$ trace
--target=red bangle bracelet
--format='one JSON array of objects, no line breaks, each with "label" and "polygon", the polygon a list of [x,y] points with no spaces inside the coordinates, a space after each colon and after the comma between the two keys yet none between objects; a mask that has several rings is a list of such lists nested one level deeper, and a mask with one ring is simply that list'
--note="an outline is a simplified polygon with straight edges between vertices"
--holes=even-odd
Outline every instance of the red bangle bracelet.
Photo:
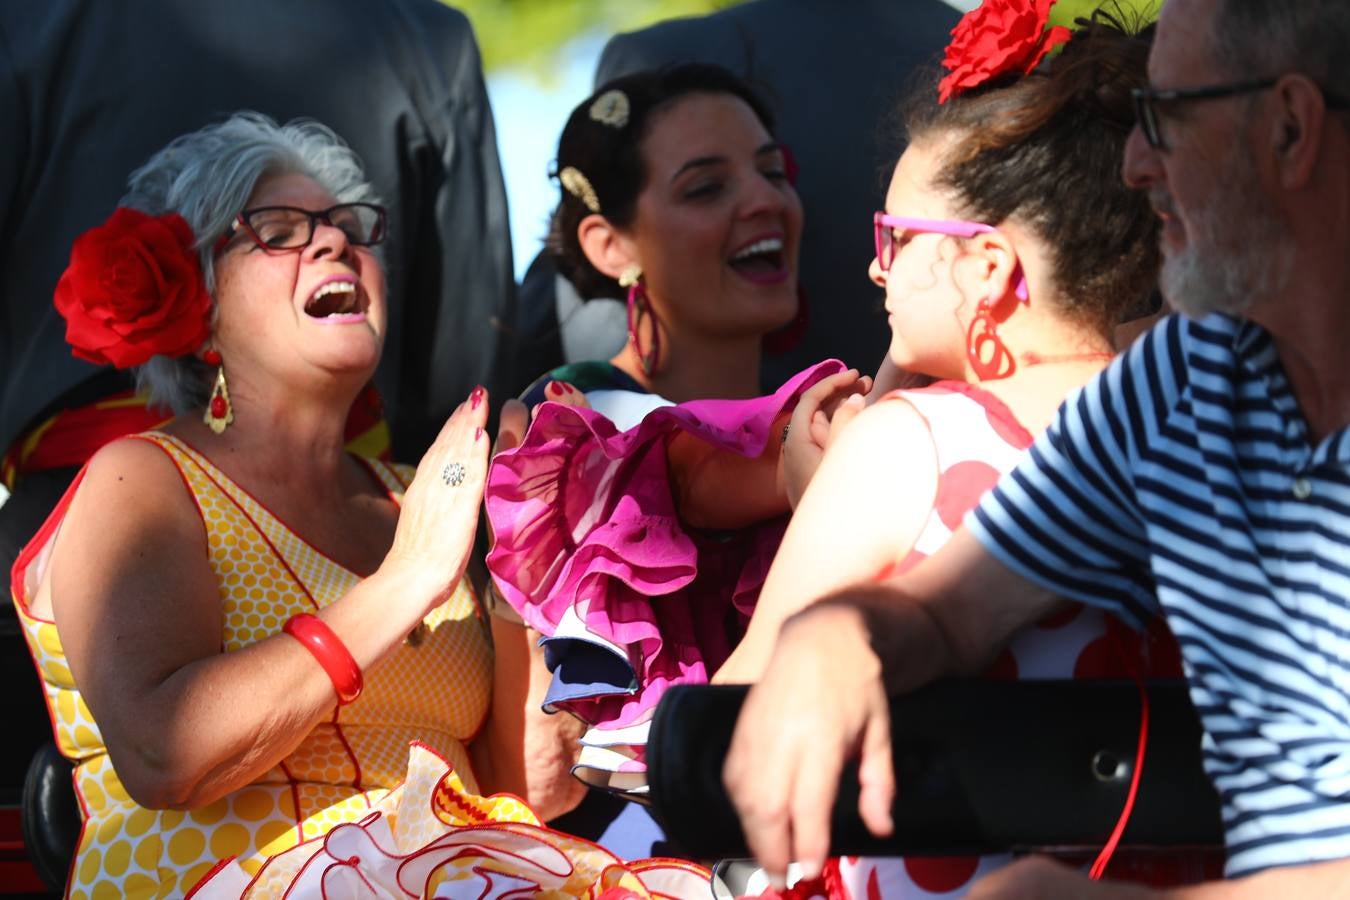
[{"label": "red bangle bracelet", "polygon": [[320,618],[308,613],[301,613],[290,618],[283,626],[283,631],[299,641],[314,657],[326,672],[336,691],[340,705],[348,704],[359,696],[363,687],[363,676],[358,664],[336,634]]}]

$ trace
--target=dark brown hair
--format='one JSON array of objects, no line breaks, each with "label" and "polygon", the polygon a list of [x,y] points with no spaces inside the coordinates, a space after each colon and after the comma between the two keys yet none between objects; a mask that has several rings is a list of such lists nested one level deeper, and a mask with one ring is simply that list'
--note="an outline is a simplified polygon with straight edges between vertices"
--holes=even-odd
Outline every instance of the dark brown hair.
[{"label": "dark brown hair", "polygon": [[[570,166],[580,171],[592,185],[602,214],[612,225],[622,228],[633,223],[637,199],[647,180],[640,145],[650,130],[654,115],[681,98],[696,94],[726,94],[744,100],[770,134],[774,129],[772,114],[748,84],[724,68],[714,65],[687,63],[622,76],[605,83],[572,112],[561,134],[553,176]],[[578,225],[591,212],[580,199],[562,187],[558,205],[552,217],[545,246],[560,273],[570,280],[583,298],[622,295],[617,282],[592,267],[579,243]],[[627,120],[620,128],[591,118],[590,109],[597,98],[612,90],[622,91],[628,102]]]},{"label": "dark brown hair", "polygon": [[1121,174],[1125,142],[1134,123],[1130,89],[1144,86],[1152,26],[1133,33],[1118,19],[1098,9],[1091,20],[1078,20],[1079,28],[1061,51],[1035,72],[1022,78],[997,80],[938,105],[936,77],[914,92],[904,111],[905,127],[911,143],[951,134],[956,139],[938,171],[938,186],[951,192],[962,217],[996,225],[1012,218],[1033,229],[1049,248],[1053,278],[1066,314],[1102,330],[1151,310],[1160,260],[1157,219],[1143,193],[1126,187]]}]

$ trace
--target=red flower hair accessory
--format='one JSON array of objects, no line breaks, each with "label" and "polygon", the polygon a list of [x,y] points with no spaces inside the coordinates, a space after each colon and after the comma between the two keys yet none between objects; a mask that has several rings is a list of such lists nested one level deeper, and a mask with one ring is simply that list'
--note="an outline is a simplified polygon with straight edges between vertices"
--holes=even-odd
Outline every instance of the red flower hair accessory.
[{"label": "red flower hair accessory", "polygon": [[980,6],[965,14],[952,31],[952,39],[946,49],[942,65],[949,72],[939,83],[939,103],[944,103],[952,97],[983,84],[996,77],[1010,73],[1025,74],[1031,72],[1051,50],[1068,40],[1073,32],[1062,25],[1047,29],[1050,11],[1056,0],[985,0]]},{"label": "red flower hair accessory", "polygon": [[177,213],[155,216],[120,206],[105,223],[84,233],[74,242],[68,267],[61,276],[55,292],[54,304],[67,323],[66,338],[76,358],[124,369],[144,363],[154,355],[179,356],[194,352],[209,338],[210,297],[207,293],[190,225]]}]

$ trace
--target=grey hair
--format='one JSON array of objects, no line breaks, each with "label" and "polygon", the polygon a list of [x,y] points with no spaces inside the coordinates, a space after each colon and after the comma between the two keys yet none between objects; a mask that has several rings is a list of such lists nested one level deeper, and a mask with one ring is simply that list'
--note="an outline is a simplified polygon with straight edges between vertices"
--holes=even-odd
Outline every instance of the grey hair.
[{"label": "grey hair", "polygon": [[[176,138],[131,175],[121,204],[154,215],[179,213],[192,228],[208,292],[215,298],[215,247],[264,177],[298,173],[312,178],[339,202],[380,202],[357,155],[334,131],[313,120],[298,119],[283,125],[260,113],[244,111],[232,115],[229,119]],[[137,389],[148,392],[152,405],[167,407],[177,414],[204,407],[208,399],[213,371],[191,354],[175,358],[157,355],[136,370]],[[212,314],[213,331],[217,312],[213,301]]]},{"label": "grey hair", "polygon": [[1218,62],[1235,76],[1252,77],[1278,76],[1290,72],[1304,73],[1323,87],[1343,97],[1350,97],[1350,67],[1344,66],[1344,57],[1350,46],[1350,5],[1343,0],[1218,0],[1218,14],[1213,18]]}]

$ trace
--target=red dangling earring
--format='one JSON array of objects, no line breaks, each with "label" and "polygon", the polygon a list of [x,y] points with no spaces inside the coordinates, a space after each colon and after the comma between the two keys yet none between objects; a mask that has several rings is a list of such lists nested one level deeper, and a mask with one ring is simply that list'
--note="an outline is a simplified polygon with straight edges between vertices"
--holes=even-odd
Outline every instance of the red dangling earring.
[{"label": "red dangling earring", "polygon": [[793,319],[785,325],[762,336],[761,345],[763,351],[772,354],[786,353],[796,348],[805,337],[809,324],[809,307],[805,288],[799,284],[797,292],[798,300],[797,310]]},{"label": "red dangling earring", "polygon": [[989,300],[980,301],[977,312],[967,331],[967,357],[978,379],[982,381],[993,380],[1009,377],[1016,370],[1016,364],[1013,356],[998,334],[997,325],[991,314]]},{"label": "red dangling earring", "polygon": [[[640,281],[634,278],[628,286],[627,303],[627,321],[629,340],[639,359],[639,366],[646,377],[652,377],[660,357],[660,332],[659,321]],[[643,317],[651,317],[652,345],[646,354],[642,351],[638,328],[640,322]]]},{"label": "red dangling earring", "polygon": [[203,353],[203,361],[210,365],[217,366],[217,374],[203,420],[214,433],[221,434],[234,420],[225,374],[222,357],[218,350],[210,349]]}]

